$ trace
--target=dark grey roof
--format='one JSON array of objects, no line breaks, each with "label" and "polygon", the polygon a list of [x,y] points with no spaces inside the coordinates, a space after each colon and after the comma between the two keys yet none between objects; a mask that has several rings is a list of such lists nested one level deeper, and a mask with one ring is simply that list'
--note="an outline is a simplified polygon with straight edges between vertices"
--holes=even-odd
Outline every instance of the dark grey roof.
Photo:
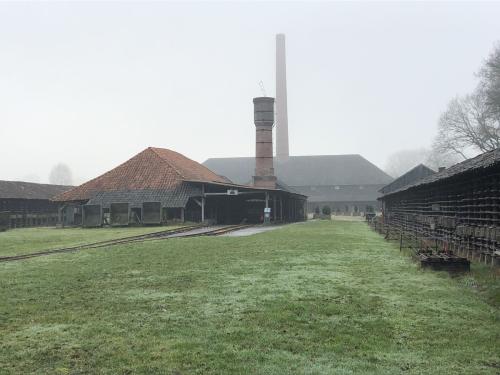
[{"label": "dark grey roof", "polygon": [[9,199],[50,199],[56,195],[72,188],[72,186],[57,185],[15,181],[8,181],[0,180],[0,198]]},{"label": "dark grey roof", "polygon": [[[88,200],[86,204],[91,205],[100,205],[108,209],[110,203],[129,203],[130,207],[142,207],[143,202],[161,202],[161,207],[185,207],[190,197],[200,197],[202,194],[201,185],[197,182],[185,182],[172,189],[154,189],[132,190],[100,191],[96,193]],[[277,188],[292,194],[302,195],[300,192],[278,181]],[[253,186],[241,186],[228,183],[227,187],[240,187],[245,189],[252,190]],[[218,183],[213,183],[210,185],[215,185],[224,186],[224,184]]]},{"label": "dark grey roof", "polygon": [[307,196],[307,194],[303,194],[300,190],[293,187],[289,186],[282,181],[281,180],[277,180],[276,184],[276,188],[287,192],[293,194],[295,194]]},{"label": "dark grey roof", "polygon": [[383,187],[380,191],[383,194],[387,194],[393,191],[400,189],[405,186],[409,184],[413,183],[428,176],[435,174],[436,172],[423,164],[419,164],[401,176],[399,177],[389,184]]},{"label": "dark grey roof", "polygon": [[[274,160],[275,173],[280,180],[290,186],[350,185],[365,185],[372,184],[385,185],[394,179],[360,155],[354,154],[352,155],[325,155],[303,156],[291,156],[286,160]],[[251,157],[240,157],[236,158],[211,158],[202,163],[216,173],[226,177],[236,183],[245,184],[254,176],[255,158]]]},{"label": "dark grey roof", "polygon": [[326,186],[312,186],[292,187],[296,190],[303,194],[308,196],[308,202],[375,202],[380,195],[381,194],[377,191],[384,186],[379,184],[380,185],[348,185]]},{"label": "dark grey roof", "polygon": [[98,204],[104,207],[109,207],[110,203],[129,203],[130,207],[142,207],[143,202],[161,202],[162,207],[185,207],[186,204],[189,198],[195,196],[201,196],[202,193],[199,187],[189,183],[182,183],[181,185],[171,190],[164,189],[160,190],[132,190],[110,191],[101,191],[96,193],[86,204]]},{"label": "dark grey roof", "polygon": [[425,185],[427,185],[463,175],[467,173],[484,171],[485,170],[494,167],[498,167],[500,164],[500,147],[498,149],[481,154],[475,157],[454,165],[442,171],[429,176],[384,195],[387,196],[399,192]]}]

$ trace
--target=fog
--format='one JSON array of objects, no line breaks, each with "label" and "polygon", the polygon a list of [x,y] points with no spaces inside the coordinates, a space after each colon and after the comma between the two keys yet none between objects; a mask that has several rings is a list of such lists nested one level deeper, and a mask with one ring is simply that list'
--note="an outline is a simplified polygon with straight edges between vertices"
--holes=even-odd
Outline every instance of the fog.
[{"label": "fog", "polygon": [[254,152],[253,97],[262,95],[259,81],[263,82],[267,95],[274,96],[275,33],[286,33],[290,154],[295,155],[359,153],[380,167],[395,150],[429,147],[435,134],[439,116],[453,96],[471,91],[477,83],[474,75],[500,36],[500,3],[262,3],[205,3],[0,3],[0,179],[47,182],[51,168],[61,161],[69,166],[77,184],[90,179],[123,162],[148,146],[170,148],[200,162],[210,157],[252,156]]}]

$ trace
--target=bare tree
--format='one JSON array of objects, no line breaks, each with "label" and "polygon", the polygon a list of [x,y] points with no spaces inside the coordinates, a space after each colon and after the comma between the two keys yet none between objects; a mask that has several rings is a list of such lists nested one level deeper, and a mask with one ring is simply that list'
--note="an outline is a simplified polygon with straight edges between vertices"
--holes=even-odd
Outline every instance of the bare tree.
[{"label": "bare tree", "polygon": [[49,181],[51,184],[64,185],[72,185],[72,173],[70,169],[66,164],[62,163],[58,163],[52,168],[50,173],[49,176]]},{"label": "bare tree", "polygon": [[400,150],[390,155],[385,166],[385,172],[396,178],[402,175],[418,165],[423,164],[436,171],[441,167],[449,167],[463,160],[464,159],[454,153],[445,153],[432,149],[421,148],[419,149]]},{"label": "bare tree", "polygon": [[391,154],[388,158],[384,169],[386,173],[395,178],[396,178],[407,172],[419,164],[424,163],[428,155],[429,151],[424,148],[419,149],[401,150]]},{"label": "bare tree", "polygon": [[498,148],[500,145],[500,125],[497,117],[492,115],[486,102],[486,98],[483,90],[476,90],[475,93],[462,97],[456,97],[450,102],[446,111],[441,115],[438,126],[438,134],[435,140],[433,147],[436,151],[444,154],[453,153],[460,155],[463,159],[467,159],[467,151],[470,150],[484,152]]},{"label": "bare tree", "polygon": [[500,117],[500,42],[497,43],[492,52],[486,60],[483,66],[478,73],[480,80],[479,88],[485,93],[486,103],[493,115]]},{"label": "bare tree", "polygon": [[429,150],[427,155],[424,161],[424,164],[433,170],[438,171],[441,166],[447,168],[464,160],[459,154],[450,152],[446,153],[440,151],[433,148]]}]

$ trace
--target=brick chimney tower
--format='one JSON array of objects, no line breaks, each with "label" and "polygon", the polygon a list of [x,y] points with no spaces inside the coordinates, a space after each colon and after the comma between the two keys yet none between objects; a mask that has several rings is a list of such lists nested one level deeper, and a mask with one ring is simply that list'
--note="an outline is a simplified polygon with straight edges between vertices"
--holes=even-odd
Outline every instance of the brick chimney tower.
[{"label": "brick chimney tower", "polygon": [[287,91],[286,68],[285,34],[277,34],[276,37],[276,155],[278,160],[286,160],[289,156],[288,116],[287,111]]},{"label": "brick chimney tower", "polygon": [[255,170],[255,176],[253,176],[253,185],[257,187],[272,188],[276,188],[276,183],[277,179],[274,174],[273,159],[273,137],[272,133],[274,121],[274,98],[270,97],[259,97],[253,99],[254,107],[254,121],[256,128],[256,147]]}]

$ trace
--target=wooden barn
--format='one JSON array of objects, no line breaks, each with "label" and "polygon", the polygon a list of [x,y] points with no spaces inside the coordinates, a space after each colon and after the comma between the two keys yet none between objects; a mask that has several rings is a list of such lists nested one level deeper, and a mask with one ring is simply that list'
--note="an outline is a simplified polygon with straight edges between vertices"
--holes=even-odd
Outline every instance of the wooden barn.
[{"label": "wooden barn", "polygon": [[70,189],[71,186],[44,184],[16,181],[6,181],[0,180],[0,214],[1,220],[0,227],[5,229],[9,228],[56,225],[58,214],[57,204],[49,200],[54,196]]},{"label": "wooden barn", "polygon": [[211,171],[206,167],[172,150],[149,147],[119,166],[98,177],[55,197],[53,201],[60,205],[60,221],[64,226],[82,225],[88,227],[100,226],[104,224],[115,225],[157,225],[172,221],[185,221],[219,223],[225,224],[247,222],[257,223],[262,221],[265,207],[271,208],[271,221],[280,222],[290,222],[304,219],[306,197],[297,193],[278,182],[275,188],[267,188],[235,184]]},{"label": "wooden barn", "polygon": [[497,264],[500,256],[500,149],[496,149],[465,161],[446,169],[387,192],[380,199],[383,205],[383,218],[384,230],[388,232],[393,231],[409,238],[417,245],[431,247],[437,250],[452,251],[470,259],[477,259],[493,264]]}]

